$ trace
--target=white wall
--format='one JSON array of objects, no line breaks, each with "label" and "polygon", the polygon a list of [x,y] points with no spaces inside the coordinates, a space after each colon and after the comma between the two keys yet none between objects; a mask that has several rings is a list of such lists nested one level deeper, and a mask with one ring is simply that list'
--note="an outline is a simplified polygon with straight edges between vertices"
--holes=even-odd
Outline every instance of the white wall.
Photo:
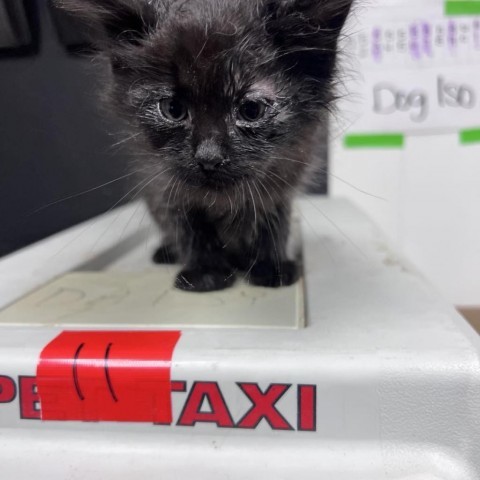
[{"label": "white wall", "polygon": [[[365,61],[358,61],[347,55],[348,78],[346,84],[349,94],[339,105],[339,113],[331,140],[332,177],[330,181],[332,195],[350,197],[367,212],[385,232],[402,256],[406,256],[456,305],[468,306],[480,305],[480,143],[465,145],[460,142],[459,131],[463,128],[480,127],[480,113],[472,116],[473,109],[480,111],[480,97],[475,99],[474,109],[452,108],[441,115],[438,109],[422,122],[413,122],[402,110],[388,115],[374,115],[371,97],[367,93],[372,86],[372,82],[382,78],[390,82],[397,82],[407,89],[424,89],[434,103],[437,92],[425,85],[425,79],[446,71],[459,82],[463,82],[476,88],[480,87],[480,45],[477,53],[471,44],[470,60],[447,51],[444,58],[424,58],[413,62],[411,57],[404,61],[398,56],[389,63],[370,65]],[[370,35],[376,24],[398,28],[401,22],[410,24],[425,22],[430,7],[432,24],[443,21],[443,0],[429,0],[422,4],[423,10],[415,9],[416,0],[396,0],[389,3],[408,7],[402,9],[380,8],[375,1],[370,2],[373,10],[365,8],[357,12],[356,23],[352,23],[347,31],[355,37],[362,31]],[[346,148],[344,143],[345,133],[379,133],[388,131],[404,133],[405,142],[402,148]],[[462,25],[462,18],[455,17],[456,26]],[[464,20],[471,23],[472,16]]]},{"label": "white wall", "polygon": [[[367,212],[384,231],[400,253],[412,261],[456,305],[480,305],[480,146],[459,147],[457,135],[418,137],[408,137],[404,150],[364,150],[360,151],[345,149],[336,141],[334,146],[332,172],[337,178],[331,178],[332,195],[350,197]],[[345,180],[364,191],[383,197],[382,200],[363,194],[339,180]]]}]

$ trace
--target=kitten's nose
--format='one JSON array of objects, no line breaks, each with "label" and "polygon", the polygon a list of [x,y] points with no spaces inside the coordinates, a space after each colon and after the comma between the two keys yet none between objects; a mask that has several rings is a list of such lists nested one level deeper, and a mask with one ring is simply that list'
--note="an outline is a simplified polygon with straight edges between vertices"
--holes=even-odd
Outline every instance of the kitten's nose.
[{"label": "kitten's nose", "polygon": [[212,172],[219,169],[225,162],[225,156],[219,144],[213,140],[209,139],[210,140],[205,140],[199,145],[197,149],[194,157],[201,169],[205,172]]},{"label": "kitten's nose", "polygon": [[214,171],[221,167],[224,162],[223,159],[210,158],[204,159],[201,160],[197,158],[197,162],[200,167],[203,171],[208,172]]}]

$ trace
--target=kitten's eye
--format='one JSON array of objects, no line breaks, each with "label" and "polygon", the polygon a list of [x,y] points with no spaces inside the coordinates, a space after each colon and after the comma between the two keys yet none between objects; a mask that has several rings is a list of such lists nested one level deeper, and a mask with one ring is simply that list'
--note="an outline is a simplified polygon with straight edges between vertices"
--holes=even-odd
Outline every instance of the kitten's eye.
[{"label": "kitten's eye", "polygon": [[186,119],[188,112],[186,105],[180,100],[174,97],[162,99],[159,103],[159,107],[163,116],[172,121],[176,122],[180,122]]},{"label": "kitten's eye", "polygon": [[262,118],[265,114],[266,108],[265,104],[259,101],[247,100],[240,106],[239,111],[239,115],[242,120],[249,122],[253,122],[257,121]]}]

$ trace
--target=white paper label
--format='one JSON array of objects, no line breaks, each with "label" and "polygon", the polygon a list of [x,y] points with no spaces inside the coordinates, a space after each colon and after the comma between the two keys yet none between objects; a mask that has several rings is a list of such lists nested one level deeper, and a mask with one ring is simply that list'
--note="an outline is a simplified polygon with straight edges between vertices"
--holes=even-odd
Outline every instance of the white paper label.
[{"label": "white paper label", "polygon": [[379,5],[359,13],[358,24],[345,39],[347,76],[347,104],[342,105],[342,112],[352,112],[353,123],[350,128],[350,132],[375,133],[389,132],[410,133],[436,131],[456,131],[480,126],[480,16],[447,17],[443,16],[443,1],[431,1],[422,6],[405,1],[404,6],[398,5],[386,7]]}]

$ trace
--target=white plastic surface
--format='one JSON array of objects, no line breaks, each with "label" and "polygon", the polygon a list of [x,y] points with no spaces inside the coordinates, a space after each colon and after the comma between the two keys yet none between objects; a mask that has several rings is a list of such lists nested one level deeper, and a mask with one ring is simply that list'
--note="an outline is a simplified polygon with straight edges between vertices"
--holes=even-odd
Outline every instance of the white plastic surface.
[{"label": "white plastic surface", "polygon": [[[263,419],[255,429],[219,428],[214,424],[198,423],[191,428],[175,425],[189,393],[173,393],[173,425],[58,422],[45,422],[19,419],[19,400],[0,405],[0,460],[2,480],[35,478],[104,480],[108,478],[221,479],[251,479],[390,480],[480,480],[480,340],[470,327],[413,269],[395,257],[370,221],[348,203],[342,200],[306,199],[299,204],[303,228],[307,315],[307,328],[298,330],[195,328],[184,328],[173,358],[172,379],[186,381],[189,391],[194,381],[217,382],[236,424],[251,405],[236,382],[255,382],[263,389],[274,383],[292,385],[276,406],[294,430],[276,431]],[[135,234],[143,214],[142,206],[133,205],[115,213],[119,227],[106,229],[114,217],[110,214],[94,223],[78,238],[82,226],[0,261],[0,289],[4,306],[69,269],[129,271],[146,267],[141,261],[137,266],[128,260],[143,251],[147,260],[157,241],[148,225],[148,217],[144,217],[145,229]],[[0,326],[0,374],[17,379],[19,375],[33,376],[41,349],[63,329],[58,327]],[[297,430],[297,388],[301,385],[316,385],[316,432]],[[106,231],[98,242],[98,233]]]}]

